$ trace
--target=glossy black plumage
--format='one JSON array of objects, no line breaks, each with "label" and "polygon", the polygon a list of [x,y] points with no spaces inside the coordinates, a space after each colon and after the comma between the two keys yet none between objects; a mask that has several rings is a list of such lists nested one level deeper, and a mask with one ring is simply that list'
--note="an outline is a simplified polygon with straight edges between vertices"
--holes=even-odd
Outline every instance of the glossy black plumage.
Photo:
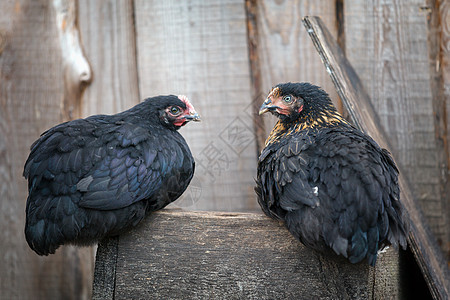
[{"label": "glossy black plumage", "polygon": [[325,253],[333,252],[347,258],[354,264],[366,258],[371,265],[375,264],[378,250],[383,246],[390,245],[406,247],[406,239],[408,227],[399,198],[398,171],[392,158],[387,150],[380,148],[374,140],[354,127],[341,117],[332,104],[327,94],[318,87],[307,83],[278,84],[272,91],[261,108],[260,113],[271,112],[280,119],[273,129],[259,158],[256,192],[260,206],[268,216],[284,220],[289,231],[305,245]]},{"label": "glossy black plumage", "polygon": [[[60,124],[46,131],[31,147],[31,152],[24,168],[24,175],[28,180],[29,195],[27,201],[25,235],[29,245],[38,255],[47,255],[54,252],[60,245],[68,243],[82,245],[91,244],[106,236],[116,235],[137,224],[149,213],[162,208],[178,198],[187,187],[194,173],[194,160],[187,143],[176,130],[193,118],[195,112],[185,96],[170,96],[150,98],[130,109],[115,115],[97,115]],[[177,116],[171,114],[171,107]],[[199,117],[195,113],[195,121]]]}]

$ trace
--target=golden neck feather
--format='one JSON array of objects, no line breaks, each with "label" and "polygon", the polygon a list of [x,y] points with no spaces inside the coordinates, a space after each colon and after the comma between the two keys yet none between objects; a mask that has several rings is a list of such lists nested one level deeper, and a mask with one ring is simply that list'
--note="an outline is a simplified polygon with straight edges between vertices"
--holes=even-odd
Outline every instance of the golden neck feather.
[{"label": "golden neck feather", "polygon": [[337,112],[327,114],[321,112],[319,117],[313,118],[307,118],[304,120],[299,120],[290,124],[286,124],[280,120],[276,124],[272,130],[265,143],[265,147],[277,141],[282,137],[291,134],[295,132],[299,132],[310,129],[316,129],[320,128],[333,126],[337,124],[343,124],[350,125],[350,123],[346,120]]}]

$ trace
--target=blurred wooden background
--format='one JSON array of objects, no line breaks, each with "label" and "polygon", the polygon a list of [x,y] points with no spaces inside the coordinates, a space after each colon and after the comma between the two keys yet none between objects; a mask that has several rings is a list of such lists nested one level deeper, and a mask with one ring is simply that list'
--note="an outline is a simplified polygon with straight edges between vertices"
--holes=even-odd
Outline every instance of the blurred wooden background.
[{"label": "blurred wooden background", "polygon": [[307,81],[321,86],[330,93],[337,106],[341,106],[328,75],[301,22],[302,16],[319,15],[337,39],[360,76],[386,131],[390,136],[396,161],[403,166],[430,226],[447,257],[450,249],[449,178],[449,124],[447,120],[450,109],[450,2],[437,0],[396,0],[374,1],[341,0],[253,1],[248,0],[174,1],[5,0],[0,2],[0,263],[0,299],[90,299],[94,249],[63,247],[50,257],[38,257],[26,245],[23,232],[27,192],[22,170],[32,142],[45,130],[65,120],[101,113],[114,113],[127,109],[146,97],[162,94],[186,94],[205,121],[182,129],[197,162],[196,174],[188,191],[173,206],[189,210],[232,211],[260,211],[253,191],[258,149],[261,145],[261,134],[266,136],[275,122],[271,117],[260,118],[253,113],[273,84],[289,81]]}]

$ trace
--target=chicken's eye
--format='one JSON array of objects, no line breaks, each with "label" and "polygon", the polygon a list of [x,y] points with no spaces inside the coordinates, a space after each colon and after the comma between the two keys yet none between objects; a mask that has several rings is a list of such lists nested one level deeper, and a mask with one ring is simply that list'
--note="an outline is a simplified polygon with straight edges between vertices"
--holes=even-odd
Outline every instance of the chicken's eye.
[{"label": "chicken's eye", "polygon": [[182,110],[177,106],[172,106],[170,109],[170,113],[175,116],[179,115],[180,113],[181,115]]},{"label": "chicken's eye", "polygon": [[293,100],[291,96],[287,95],[289,96],[285,96],[281,99],[286,103],[288,104],[292,103]]}]

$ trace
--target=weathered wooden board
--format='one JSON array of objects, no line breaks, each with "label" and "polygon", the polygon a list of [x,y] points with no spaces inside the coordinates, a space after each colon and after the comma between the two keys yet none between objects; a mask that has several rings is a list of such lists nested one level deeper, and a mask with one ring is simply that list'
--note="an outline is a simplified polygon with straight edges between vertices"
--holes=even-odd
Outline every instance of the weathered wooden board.
[{"label": "weathered wooden board", "polygon": [[[51,257],[39,257],[29,249],[24,237],[25,209],[27,194],[27,184],[22,175],[24,163],[29,153],[29,147],[44,130],[63,121],[63,117],[68,115],[72,98],[66,92],[71,88],[80,87],[81,81],[72,81],[74,77],[65,75],[73,70],[62,57],[68,54],[62,44],[64,37],[60,37],[58,32],[62,24],[58,22],[57,8],[49,1],[0,1],[0,191],[0,299],[88,299],[91,291],[93,257],[88,249],[79,250],[72,247],[66,247]],[[66,22],[67,28],[73,29],[71,22]]]},{"label": "weathered wooden board", "polygon": [[[439,1],[439,19],[440,21],[438,30],[440,31],[440,58],[439,67],[442,73],[443,89],[443,96],[445,100],[446,106],[446,110],[447,114],[450,113],[450,1]],[[447,135],[445,140],[447,154],[448,159],[450,160],[450,154],[449,156],[450,149],[449,145],[450,141],[450,123],[448,120],[448,115],[446,115],[445,123],[446,122]],[[450,162],[448,162],[446,166],[450,166]],[[448,209],[450,209],[450,203],[448,203]],[[450,250],[450,245],[448,245],[448,246]],[[448,183],[450,184],[450,180]],[[450,198],[448,201],[450,202]]]},{"label": "weathered wooden board", "polygon": [[115,286],[116,280],[116,274],[117,256],[119,236],[111,238],[105,239],[99,243],[96,254],[95,271],[93,285],[92,300],[106,299],[114,299]]},{"label": "weathered wooden board", "polygon": [[[441,39],[440,41],[441,45],[441,63],[440,68],[442,68],[443,77],[444,83],[444,91],[446,100],[450,99],[450,3],[447,1],[441,1],[439,4],[440,25]],[[450,101],[447,101],[447,112],[450,112]],[[447,133],[450,134],[450,128],[448,128]],[[449,121],[446,126],[450,126],[450,122]],[[447,140],[450,139],[449,135]]]},{"label": "weathered wooden board", "polygon": [[[266,0],[256,2],[257,19],[258,33],[258,44],[261,74],[262,74],[260,95],[255,100],[261,105],[271,88],[278,83],[287,82],[299,82],[306,81],[321,86],[327,91],[334,102],[338,103],[337,95],[330,79],[323,67],[319,58],[313,46],[309,41],[307,33],[302,29],[301,22],[302,17],[306,15],[320,15],[335,36],[337,35],[336,18],[336,7],[334,2],[325,1],[305,0],[297,1],[293,0],[285,1]],[[276,118],[267,114],[260,117],[265,119],[266,138],[276,122]]]},{"label": "weathered wooden board", "polygon": [[[387,136],[380,124],[377,115],[371,104],[370,98],[365,91],[359,78],[320,18],[316,17],[305,17],[304,24],[325,65],[333,81],[340,96],[347,108],[354,124],[374,138],[384,148],[391,149]],[[415,200],[412,192],[402,170],[400,170],[399,182],[401,191],[401,200],[405,207],[411,220],[411,232],[409,238],[409,245],[414,254],[432,294],[437,299],[449,299],[450,278],[448,269],[434,237],[430,231],[418,205]]]},{"label": "weathered wooden board", "polygon": [[264,93],[262,89],[262,73],[260,60],[261,50],[259,29],[258,22],[258,0],[245,0],[247,28],[247,35],[249,59],[251,90],[252,101],[251,108],[255,138],[256,155],[259,157],[260,151],[264,147],[267,136],[265,123],[265,119],[259,116],[259,110]]},{"label": "weathered wooden board", "polygon": [[202,117],[203,123],[190,124],[181,130],[191,148],[196,161],[196,172],[188,192],[175,204],[184,208],[209,210],[245,211],[258,209],[253,189],[256,166],[256,153],[251,111],[251,100],[247,44],[245,9],[243,2],[236,0],[218,1],[138,1],[135,4],[137,51],[140,94],[144,97],[159,94],[186,94]]},{"label": "weathered wooden board", "polygon": [[442,105],[437,106],[441,110],[438,116],[442,116],[439,121],[443,131],[439,135],[444,146],[444,152],[447,160],[444,165],[448,168],[443,170],[445,182],[442,191],[444,201],[446,200],[443,211],[444,217],[446,212],[447,218],[445,222],[447,229],[447,238],[446,243],[443,241],[443,248],[446,249],[447,261],[450,268],[450,143],[450,123],[449,119],[450,109],[450,1],[435,1],[439,6],[438,15],[434,17],[438,21],[435,29],[439,38],[438,52],[437,55],[438,60],[435,60],[436,71],[439,75],[440,82],[439,83],[440,94],[439,95],[442,99]]},{"label": "weathered wooden board", "polygon": [[[398,254],[392,248],[381,254],[375,268],[370,267],[364,263],[353,265],[342,259],[335,257],[329,258],[305,247],[291,236],[282,224],[268,218],[262,214],[206,212],[191,212],[176,210],[163,210],[152,215],[137,228],[115,240],[100,244],[99,253],[108,254],[97,258],[94,291],[94,299],[186,299],[374,299],[395,299],[399,297]],[[105,277],[105,273],[115,273],[115,280],[96,280]],[[104,291],[115,291],[99,293],[99,288]]]},{"label": "weathered wooden board", "polygon": [[427,21],[431,7],[427,6],[427,1],[417,0],[404,0],[386,1],[385,3],[350,0],[345,2],[345,33],[347,57],[358,74],[380,118],[380,124],[385,128],[392,145],[391,149],[412,184],[412,189],[418,200],[432,231],[445,250],[450,238],[450,229],[448,204],[449,198],[443,192],[443,186],[449,175],[442,173],[449,158],[445,155],[444,147],[449,147],[439,142],[439,127],[435,123],[436,118],[443,117],[442,107],[434,104],[432,88],[433,75],[429,67],[436,68],[436,61],[430,61],[428,37],[437,33],[429,32]]},{"label": "weathered wooden board", "polygon": [[94,114],[113,114],[127,109],[139,103],[140,99],[137,74],[133,3],[129,1],[120,1],[114,0],[100,1],[78,0],[80,32],[84,50],[92,68],[93,78],[91,83],[84,93],[81,104],[83,117]]},{"label": "weathered wooden board", "polygon": [[439,191],[442,202],[442,210],[435,225],[438,229],[432,228],[445,255],[450,268],[450,163],[450,148],[448,144],[448,121],[449,111],[447,107],[450,102],[450,69],[448,65],[450,50],[449,36],[450,22],[450,15],[447,13],[450,8],[449,1],[444,1],[428,0],[427,5],[420,7],[426,14],[428,33],[429,68],[430,78],[430,86],[432,97],[432,106],[435,136],[436,150],[435,156],[440,170],[439,183]]}]

